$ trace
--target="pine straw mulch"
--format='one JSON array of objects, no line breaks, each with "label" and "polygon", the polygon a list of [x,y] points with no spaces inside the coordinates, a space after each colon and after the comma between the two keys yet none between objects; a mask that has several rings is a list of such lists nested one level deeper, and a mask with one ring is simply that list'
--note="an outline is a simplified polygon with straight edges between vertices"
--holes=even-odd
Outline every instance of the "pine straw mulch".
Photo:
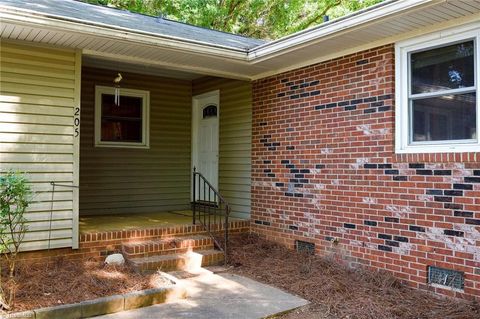
[{"label": "pine straw mulch", "polygon": [[353,270],[325,257],[304,255],[287,249],[277,244],[266,241],[252,234],[242,234],[231,238],[229,259],[229,263],[235,266],[232,272],[250,277],[254,279],[280,288],[309,300],[311,304],[280,317],[284,319],[308,319],[319,318],[380,319],[396,318],[457,319],[480,318],[480,306],[478,302],[440,298],[430,293],[412,289],[404,285],[388,273],[362,269]]},{"label": "pine straw mulch", "polygon": [[[26,261],[19,261],[16,273],[16,296],[14,306],[11,312],[30,310],[43,307],[74,303],[87,300],[151,288],[157,285],[161,279],[158,275],[141,275],[128,266],[105,266],[102,262],[91,260],[79,260],[75,261],[60,259],[33,263]],[[2,278],[6,279],[8,274],[4,273]]]}]

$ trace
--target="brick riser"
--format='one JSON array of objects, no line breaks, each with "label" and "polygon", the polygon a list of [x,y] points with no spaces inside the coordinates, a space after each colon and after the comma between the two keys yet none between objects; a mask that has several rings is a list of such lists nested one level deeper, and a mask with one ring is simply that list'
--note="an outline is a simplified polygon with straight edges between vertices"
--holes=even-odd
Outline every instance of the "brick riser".
[{"label": "brick riser", "polygon": [[[79,249],[63,248],[19,253],[19,259],[32,260],[42,260],[46,258],[55,258],[60,257],[74,260],[79,259],[91,258],[101,260],[108,254],[122,252],[122,244],[131,241],[149,240],[157,238],[163,238],[205,233],[200,225],[181,225],[174,227],[169,227],[145,229],[130,230],[110,231],[80,234]],[[237,220],[229,223],[230,234],[235,233],[248,232],[250,229],[250,220]],[[223,225],[216,225],[216,229],[220,231],[223,229]]]},{"label": "brick riser", "polygon": [[200,250],[207,250],[214,249],[213,239],[211,237],[202,235],[192,235],[194,236],[182,237],[177,237],[165,239],[135,242],[129,242],[122,245],[122,252],[127,259],[147,257],[158,255],[177,254],[185,253],[191,250],[195,251]]},{"label": "brick riser", "polygon": [[217,265],[224,261],[224,255],[222,251],[214,250],[202,250],[192,253],[197,257],[201,258],[201,260],[189,260],[189,254],[178,254],[160,255],[141,258],[135,258],[128,261],[140,272],[153,272],[159,270],[166,272],[166,271],[181,270],[187,270],[191,267],[195,269],[208,266]]}]

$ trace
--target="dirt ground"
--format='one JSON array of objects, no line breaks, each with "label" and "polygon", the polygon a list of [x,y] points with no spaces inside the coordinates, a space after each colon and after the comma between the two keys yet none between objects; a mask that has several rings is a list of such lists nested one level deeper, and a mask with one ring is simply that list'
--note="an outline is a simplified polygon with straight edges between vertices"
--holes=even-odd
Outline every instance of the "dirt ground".
[{"label": "dirt ground", "polygon": [[[141,275],[136,273],[128,266],[115,267],[109,266],[104,266],[102,262],[90,260],[82,261],[71,261],[59,259],[53,261],[35,264],[24,262],[18,264],[16,281],[17,285],[15,302],[13,312],[78,302],[116,294],[121,294],[133,291],[151,288],[159,284],[162,279],[160,275]],[[4,273],[3,280],[8,276]]]},{"label": "dirt ground", "polygon": [[352,270],[324,257],[304,255],[287,249],[281,246],[261,239],[253,235],[245,234],[231,238],[229,262],[234,266],[234,272],[280,288],[309,300],[312,304],[279,317],[283,319],[314,319],[338,318],[361,319],[373,318],[378,319],[399,318],[412,319],[416,318],[439,319],[459,319],[480,318],[480,306],[479,302],[448,299],[434,296],[430,293],[409,288],[387,273],[364,270]]}]

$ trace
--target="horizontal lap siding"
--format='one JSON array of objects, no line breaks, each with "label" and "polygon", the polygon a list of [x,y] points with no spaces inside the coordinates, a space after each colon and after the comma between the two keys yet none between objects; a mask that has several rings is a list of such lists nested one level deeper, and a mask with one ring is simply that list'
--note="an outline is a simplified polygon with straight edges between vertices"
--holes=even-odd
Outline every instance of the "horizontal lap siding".
[{"label": "horizontal lap siding", "polygon": [[75,208],[75,191],[68,188],[57,188],[52,202],[52,190],[51,181],[70,185],[75,184],[74,168],[75,164],[75,145],[73,131],[74,107],[78,93],[76,75],[80,67],[76,61],[76,53],[72,51],[30,46],[2,41],[0,49],[0,173],[11,170],[25,172],[32,185],[34,195],[26,216],[29,221],[29,231],[26,235],[22,250],[31,250],[74,246],[77,224]]},{"label": "horizontal lap siding", "polygon": [[111,86],[116,72],[102,69],[84,68],[82,76],[82,126],[80,158],[80,214],[85,215],[154,212],[188,208],[190,199],[190,154],[191,82],[143,75],[123,73],[122,88],[145,90],[150,91],[150,149],[94,147],[94,105],[96,85]]},{"label": "horizontal lap siding", "polygon": [[220,90],[220,131],[219,154],[219,190],[232,207],[234,215],[245,218],[250,218],[251,152],[251,125],[252,121],[251,104],[251,84],[248,82],[216,78],[204,78],[193,82],[193,94],[196,95],[215,90]]}]

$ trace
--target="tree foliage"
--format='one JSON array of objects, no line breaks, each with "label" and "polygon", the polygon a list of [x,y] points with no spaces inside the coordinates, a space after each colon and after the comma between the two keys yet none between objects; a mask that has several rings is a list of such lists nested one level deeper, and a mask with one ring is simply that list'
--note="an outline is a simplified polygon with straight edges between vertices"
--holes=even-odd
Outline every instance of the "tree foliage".
[{"label": "tree foliage", "polygon": [[161,16],[171,19],[208,28],[245,35],[251,37],[266,39],[275,39],[322,23],[325,15],[334,18],[350,13],[383,1],[384,0],[81,0],[89,3],[109,6],[154,16]]}]

